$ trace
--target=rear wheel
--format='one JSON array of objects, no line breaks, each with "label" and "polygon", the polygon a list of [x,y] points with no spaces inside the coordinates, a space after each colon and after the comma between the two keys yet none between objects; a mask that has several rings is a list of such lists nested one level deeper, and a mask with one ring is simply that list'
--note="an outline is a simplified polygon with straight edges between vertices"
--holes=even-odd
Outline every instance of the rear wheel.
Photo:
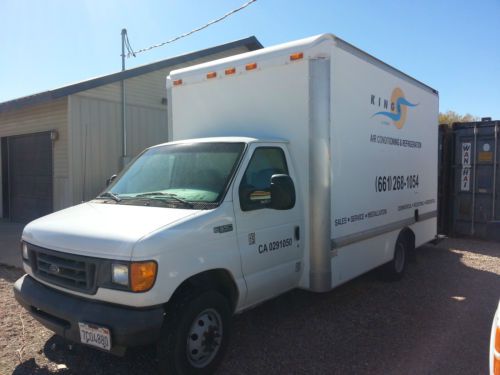
[{"label": "rear wheel", "polygon": [[409,249],[409,241],[407,237],[408,236],[400,235],[397,240],[395,246],[393,259],[389,262],[382,266],[381,270],[381,274],[382,278],[388,281],[395,281],[400,280],[403,276],[405,272],[407,266]]},{"label": "rear wheel", "polygon": [[231,329],[231,311],[227,299],[216,291],[205,291],[187,295],[180,298],[169,307],[162,330],[161,338],[158,344],[159,369],[161,374],[209,374],[213,373],[223,357],[226,350]]}]

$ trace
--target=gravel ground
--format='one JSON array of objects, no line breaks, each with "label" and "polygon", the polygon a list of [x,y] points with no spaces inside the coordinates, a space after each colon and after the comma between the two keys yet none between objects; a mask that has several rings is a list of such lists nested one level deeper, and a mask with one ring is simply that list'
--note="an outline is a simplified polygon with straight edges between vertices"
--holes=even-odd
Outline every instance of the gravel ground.
[{"label": "gravel ground", "polygon": [[[235,318],[233,339],[230,348],[218,374],[349,374],[354,373],[387,374],[486,374],[488,370],[488,350],[491,322],[500,294],[500,243],[449,239],[436,246],[430,245],[419,248],[417,264],[411,264],[403,280],[395,283],[379,282],[374,273],[369,273],[326,294],[315,294],[297,290],[281,296]],[[17,269],[0,266],[0,374],[155,374],[154,349],[149,347],[129,352],[123,359],[78,345],[70,349],[64,341],[45,329],[20,308],[13,298],[12,283],[23,273]]]}]

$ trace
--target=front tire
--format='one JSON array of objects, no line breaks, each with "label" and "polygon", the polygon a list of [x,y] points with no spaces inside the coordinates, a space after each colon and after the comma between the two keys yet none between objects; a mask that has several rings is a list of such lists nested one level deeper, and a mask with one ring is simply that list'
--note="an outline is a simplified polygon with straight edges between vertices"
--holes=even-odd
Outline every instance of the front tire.
[{"label": "front tire", "polygon": [[222,359],[227,348],[231,330],[231,311],[227,298],[215,291],[205,291],[196,293],[188,293],[180,297],[169,306],[162,329],[161,337],[158,346],[158,357],[160,374],[210,374],[214,372]]}]

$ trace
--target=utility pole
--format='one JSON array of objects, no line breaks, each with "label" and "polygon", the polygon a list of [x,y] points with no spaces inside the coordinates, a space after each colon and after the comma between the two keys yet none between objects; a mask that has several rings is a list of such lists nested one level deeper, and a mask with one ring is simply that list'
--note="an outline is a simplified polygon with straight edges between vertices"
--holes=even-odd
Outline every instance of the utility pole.
[{"label": "utility pole", "polygon": [[[122,151],[122,168],[124,168],[128,162],[129,158],[127,154],[127,138],[126,115],[126,106],[125,85],[125,81],[122,77],[121,84],[121,95],[122,129],[123,138]],[[122,72],[126,71],[125,70],[125,39],[128,31],[124,28],[121,32],[122,52],[121,56],[122,58]]]}]

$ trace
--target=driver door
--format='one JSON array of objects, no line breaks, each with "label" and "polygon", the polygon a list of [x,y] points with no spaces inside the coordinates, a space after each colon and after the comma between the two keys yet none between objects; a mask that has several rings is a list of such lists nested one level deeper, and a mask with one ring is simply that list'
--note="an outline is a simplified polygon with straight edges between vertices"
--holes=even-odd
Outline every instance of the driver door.
[{"label": "driver door", "polygon": [[293,207],[281,210],[271,208],[271,177],[276,174],[287,174],[294,179],[287,151],[283,146],[274,144],[266,145],[258,145],[252,144],[237,176],[233,191],[233,198],[238,240],[242,263],[242,269],[248,289],[245,305],[249,306],[293,288],[297,286],[301,274],[303,250],[301,238],[301,221],[300,202],[296,199]]}]

